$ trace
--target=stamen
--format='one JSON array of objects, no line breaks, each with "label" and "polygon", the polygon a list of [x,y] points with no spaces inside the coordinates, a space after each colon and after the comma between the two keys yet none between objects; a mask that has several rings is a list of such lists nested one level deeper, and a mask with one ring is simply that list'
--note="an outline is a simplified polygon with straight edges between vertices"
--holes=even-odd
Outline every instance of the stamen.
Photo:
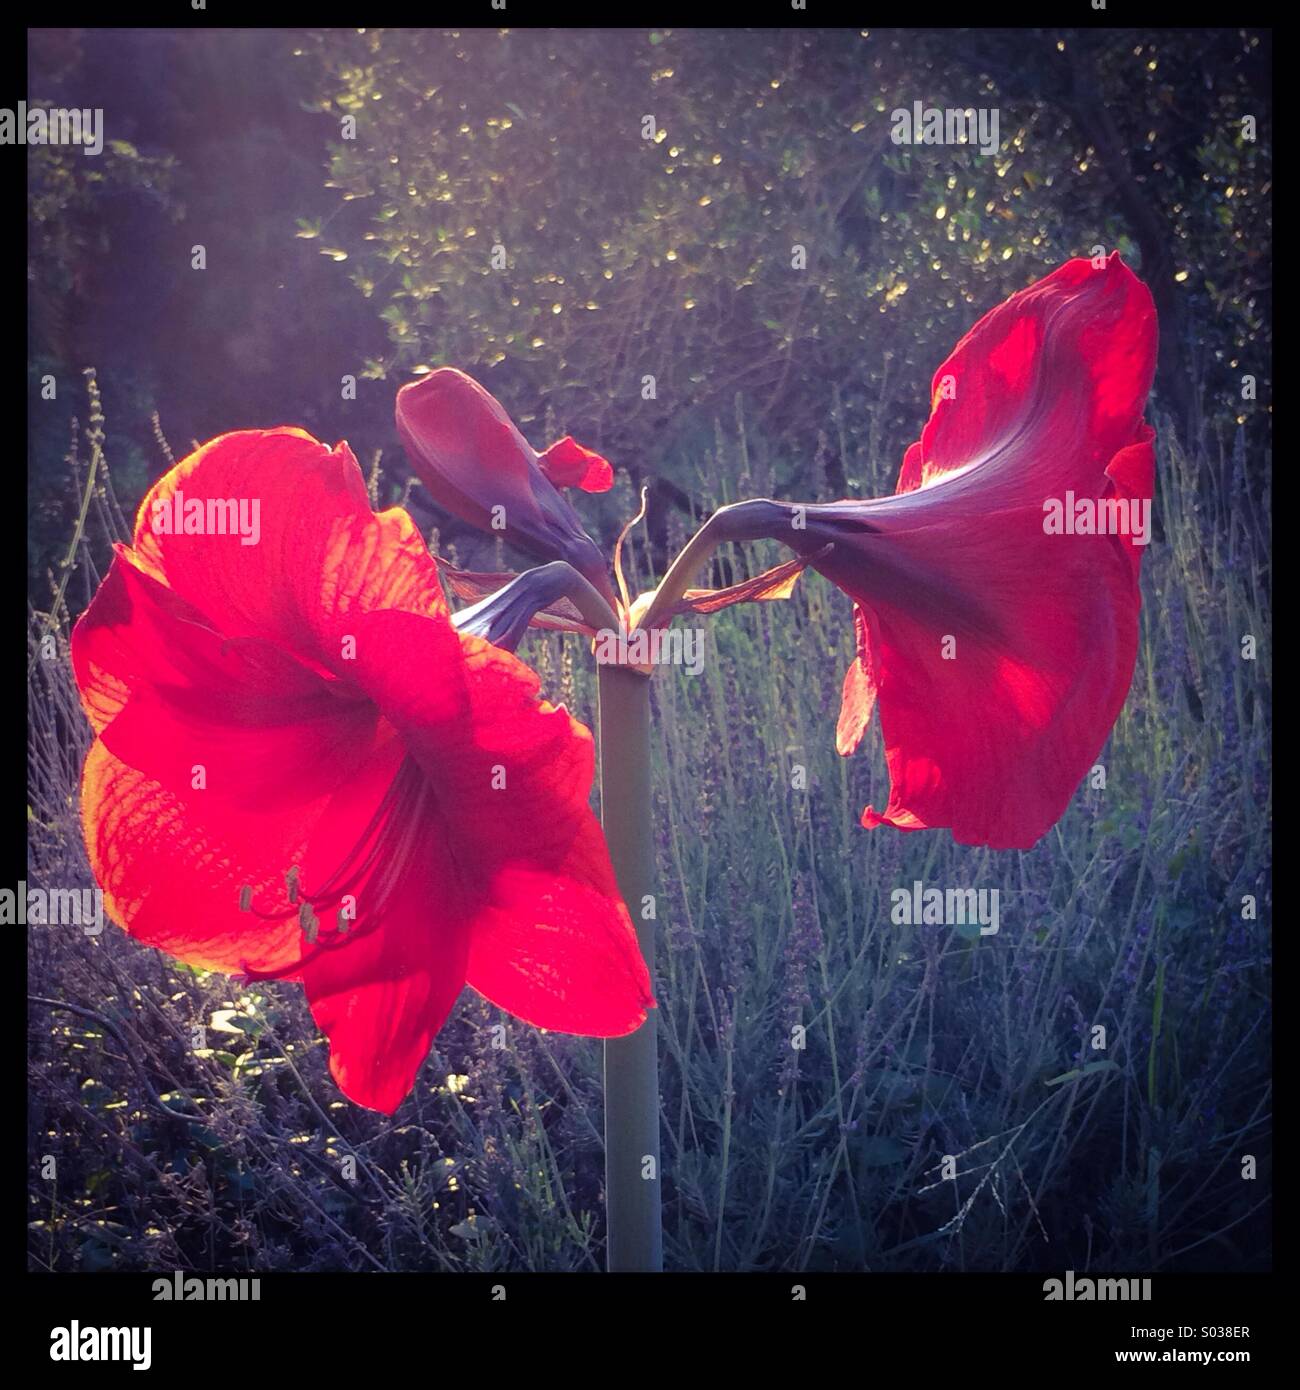
[{"label": "stamen", "polygon": [[[305,938],[315,948],[290,966],[266,972],[252,970],[244,963],[244,974],[251,980],[282,978],[296,973],[327,950],[336,949],[381,926],[387,906],[418,848],[425,829],[425,812],[432,794],[428,781],[414,759],[408,756],[399,768],[377,810],[341,864],[316,892],[306,892],[296,865],[285,876],[292,906],[273,912],[253,911],[264,921],[281,921],[296,913]],[[337,912],[334,932],[321,936],[321,913],[357,895],[364,884],[365,924],[359,931],[353,929],[358,916],[354,903]]]}]

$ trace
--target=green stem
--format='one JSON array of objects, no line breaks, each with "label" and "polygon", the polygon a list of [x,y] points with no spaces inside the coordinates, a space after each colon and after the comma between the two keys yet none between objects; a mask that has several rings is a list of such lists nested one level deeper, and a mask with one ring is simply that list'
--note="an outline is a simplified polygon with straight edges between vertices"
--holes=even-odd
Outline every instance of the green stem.
[{"label": "green stem", "polygon": [[641,619],[639,626],[649,628],[671,609],[672,604],[682,597],[691,583],[726,537],[719,533],[724,529],[721,520],[725,511],[725,507],[710,517],[677,555]]},{"label": "green stem", "polygon": [[719,546],[727,541],[748,541],[771,538],[790,546],[789,517],[793,509],[791,505],[763,498],[725,506],[716,511],[677,555],[637,625],[648,629],[665,620],[664,616],[683,595]]},{"label": "green stem", "polygon": [[[656,1010],[650,1010],[646,1022],[630,1036],[606,1039],[604,1051],[606,1174],[607,1264],[609,1272],[658,1272],[662,1270],[662,1231]],[[600,770],[602,821],[620,891],[636,926],[639,944],[653,980],[654,920],[646,920],[642,905],[653,892],[654,851],[651,820],[649,678],[627,668],[603,664],[598,669]]]}]

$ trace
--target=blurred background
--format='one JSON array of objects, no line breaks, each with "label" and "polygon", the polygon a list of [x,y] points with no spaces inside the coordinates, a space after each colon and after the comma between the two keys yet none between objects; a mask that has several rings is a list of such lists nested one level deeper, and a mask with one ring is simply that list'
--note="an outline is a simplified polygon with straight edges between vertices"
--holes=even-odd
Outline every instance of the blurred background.
[{"label": "blurred background", "polygon": [[[1264,1269],[1269,1255],[1270,690],[1271,110],[1269,34],[1246,31],[32,31],[28,104],[104,108],[106,151],[29,148],[30,878],[89,884],[74,802],[87,735],[66,664],[66,638],[147,486],[194,442],[234,428],[292,423],[356,449],[379,505],[402,499],[442,551],[477,568],[524,565],[437,510],[410,478],[391,419],[397,386],[439,364],[464,367],[497,394],[536,448],[569,432],[619,469],[613,492],[579,502],[592,533],[610,543],[648,485],[650,510],[630,549],[642,589],[714,505],[753,494],[819,500],[887,493],[928,412],[930,376],[979,315],[1072,256],[1117,249],[1152,289],[1160,316],[1156,538],[1143,564],[1143,642],[1132,695],[1103,757],[1109,773],[1031,853],[993,853],[856,825],[887,784],[877,738],[854,760],[836,758],[832,731],[851,640],[847,600],[810,575],[788,603],[731,610],[713,622],[705,677],[665,669],[655,679],[666,1262],[677,1269]],[[111,932],[98,939],[31,929],[32,994],[82,1008],[31,1005],[30,1106],[36,1152],[60,1155],[60,1183],[31,1180],[33,1269],[595,1269],[602,1261],[600,1046],[510,1024],[507,1053],[484,1046],[495,1011],[467,992],[406,1105],[391,1122],[341,1100],[299,991],[196,973]],[[993,939],[889,923],[889,890],[913,881],[1000,884],[1003,931]],[[891,112],[914,105],[997,109],[1001,147],[894,144]],[[535,634],[520,651],[588,724],[595,693],[585,645]],[[719,583],[785,556],[752,546],[719,558]],[[809,767],[810,792],[790,792],[791,763]],[[942,1156],[959,1155],[957,1182],[938,1181]],[[54,629],[57,659],[37,660],[40,635]],[[809,1027],[806,1052],[787,1045],[794,1023]]]}]

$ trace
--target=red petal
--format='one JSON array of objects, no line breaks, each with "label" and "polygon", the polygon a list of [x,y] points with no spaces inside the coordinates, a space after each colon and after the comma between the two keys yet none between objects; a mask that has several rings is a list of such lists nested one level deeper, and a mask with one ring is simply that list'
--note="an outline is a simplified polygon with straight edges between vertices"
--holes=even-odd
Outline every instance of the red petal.
[{"label": "red petal", "polygon": [[[807,545],[834,542],[835,549],[814,565],[848,592],[862,609],[858,656],[847,679],[838,740],[845,749],[860,739],[875,689],[891,780],[890,801],[883,814],[868,808],[862,821],[908,829],[949,825],[956,841],[1005,848],[1030,846],[1059,818],[1105,741],[1128,692],[1136,659],[1141,546],[1129,535],[1045,534],[1046,499],[1151,498],[1154,467],[1151,430],[1140,422],[1156,359],[1155,313],[1145,288],[1114,255],[1102,270],[1074,261],[981,319],[937,375],[934,415],[905,459],[898,496],[880,501],[808,507]],[[945,376],[955,385],[955,397],[945,395]]]},{"label": "red petal", "polygon": [[[101,734],[84,771],[82,809],[89,854],[116,920],[135,936],[194,964],[231,971],[283,972],[299,962],[304,943],[285,877],[312,850],[322,862],[346,863],[356,847],[334,837],[340,799],[355,813],[373,816],[403,754],[390,727],[353,681],[343,642],[368,604],[409,604],[450,627],[435,568],[409,518],[398,510],[372,517],[355,462],[345,448],[332,453],[298,430],[228,435],[198,450],[158,483],[152,499],[260,498],[258,545],[241,546],[238,535],[154,533],[150,498],[142,508],[134,551],[122,551],[72,637],[74,667],[86,711]],[[367,770],[381,779],[371,802],[360,792]],[[250,911],[239,911],[242,889],[251,888]],[[204,768],[203,786],[193,786],[196,764]]]},{"label": "red petal", "polygon": [[[464,985],[469,921],[453,856],[454,823],[450,814],[435,803],[422,772],[408,761],[398,775],[399,796],[390,800],[383,822],[372,831],[375,850],[364,872],[346,881],[356,914],[345,935],[338,934],[336,915],[318,935],[319,946],[299,971],[318,1027],[330,1040],[330,1071],[345,1094],[358,1103],[391,1114],[407,1095],[435,1037]],[[385,782],[384,770],[376,766],[351,804],[341,802],[331,809],[331,839],[337,844],[366,844],[368,811]],[[303,876],[312,892],[336,874],[337,862],[314,845]]]},{"label": "red petal", "polygon": [[[350,614],[373,607],[397,607],[425,613],[447,612],[436,569],[410,517],[398,508],[373,516],[360,469],[346,443],[332,451],[299,429],[232,432],[204,445],[169,471],[147,495],[138,513],[132,557],[138,566],[196,608],[212,628],[229,637],[261,637],[332,668],[338,661]],[[178,499],[183,514],[190,504],[244,503],[250,520],[257,503],[258,542],[246,546],[238,535],[159,533],[155,521],[175,522]]]},{"label": "red petal", "polygon": [[302,976],[315,1021],[330,1042],[330,1070],[341,1090],[354,1102],[391,1115],[412,1088],[416,1076],[464,984],[467,939],[462,918],[436,912],[444,879],[430,858],[412,866],[401,895],[393,901],[380,928],[342,948],[324,952],[303,968]]},{"label": "red petal", "polygon": [[[140,941],[159,948],[196,967],[226,971],[283,972],[300,961],[305,942],[296,915],[273,915],[286,903],[286,871],[303,863],[310,834],[326,808],[324,799],[268,813],[245,807],[234,813],[228,804],[198,792],[186,799],[117,759],[96,739],[85,761],[81,792],[82,821],[91,868],[104,893],[106,913]],[[240,911],[241,891],[251,889],[251,911]]]},{"label": "red petal", "polygon": [[721,589],[688,589],[663,617],[667,619],[682,612],[709,614],[743,602],[769,601],[788,599],[794,591],[798,578],[810,562],[811,557],[801,556],[768,569],[760,574]]},{"label": "red petal", "polygon": [[[1127,695],[1136,659],[1139,597],[1126,547],[1109,537],[1054,537],[1046,548],[1008,518],[999,518],[1000,529],[982,538],[950,531],[943,575],[937,574],[933,556],[908,545],[885,589],[868,581],[855,596],[864,604],[892,790],[885,812],[865,811],[863,824],[889,823],[905,829],[949,825],[957,842],[1028,849],[1058,820],[1101,750]],[[984,606],[967,606],[950,592],[945,612],[930,584],[946,576],[991,596]],[[928,579],[906,588],[902,575],[923,566]]]},{"label": "red petal", "polygon": [[475,917],[467,975],[468,983],[493,1003],[526,1022],[550,1030],[595,1037],[622,1036],[640,1026],[653,1003],[648,974],[632,924],[612,882],[603,836],[593,815],[576,834],[559,864],[546,872],[511,866],[496,873],[491,900]]},{"label": "red petal", "polygon": [[857,654],[845,675],[836,738],[837,751],[844,757],[856,752],[869,725],[876,701],[877,687],[865,616],[861,608],[854,604],[854,619]]},{"label": "red petal", "polygon": [[[296,806],[329,793],[352,774],[374,737],[378,715],[359,690],[309,666],[272,642],[250,637],[227,639],[209,626],[197,609],[137,568],[123,549],[73,632],[73,665],[86,710],[109,752],[184,799],[212,800],[270,811],[281,805]],[[192,785],[201,768],[202,788]]]},{"label": "red petal", "polygon": [[[1150,293],[1114,252],[1100,269],[1087,259],[1077,258],[995,308],[977,322],[933,376],[933,410],[919,442],[919,458],[905,471],[923,487],[957,471],[977,466],[982,473],[1012,473],[1039,488],[1040,498],[1055,485],[1065,486],[1084,469],[1093,479],[1116,453],[1133,441],[1154,374],[1157,323]],[[1026,448],[1028,431],[1041,452]]]},{"label": "red petal", "polygon": [[565,559],[612,601],[604,555],[585,531],[576,512],[543,473],[537,457],[499,402],[467,374],[452,368],[442,368],[400,388],[396,404],[396,425],[414,470],[435,501],[459,517],[546,560]]},{"label": "red petal", "polygon": [[[532,527],[543,520],[531,487],[538,457],[499,402],[474,379],[454,368],[442,368],[400,388],[396,401],[396,424],[413,469],[436,502],[456,516],[486,530],[492,530],[492,508],[504,507],[508,535],[512,526]],[[530,529],[518,539],[533,539]]]},{"label": "red petal", "polygon": [[[537,700],[538,677],[511,654],[460,633],[454,653],[429,622],[399,613],[376,613],[361,625],[359,675],[424,770],[445,818],[445,834],[471,929],[469,983],[503,1007],[544,1027],[603,1036],[627,1033],[639,1025],[652,1001],[648,972],[616,885],[604,838],[590,806],[594,759],[591,735],[562,709]],[[462,661],[463,680],[456,686],[431,679],[432,672],[451,670]],[[382,655],[397,650],[412,654],[410,662],[394,663]]]},{"label": "red petal", "polygon": [[614,474],[612,466],[600,455],[577,443],[572,436],[565,436],[548,447],[539,455],[539,467],[555,487],[577,487],[586,492],[598,493],[607,491],[613,486]]}]

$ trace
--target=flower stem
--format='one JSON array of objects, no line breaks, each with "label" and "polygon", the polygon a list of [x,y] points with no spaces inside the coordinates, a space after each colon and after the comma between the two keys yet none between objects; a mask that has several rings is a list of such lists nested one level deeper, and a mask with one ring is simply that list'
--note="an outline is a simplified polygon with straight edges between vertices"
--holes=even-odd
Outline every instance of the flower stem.
[{"label": "flower stem", "polygon": [[[662,1234],[656,1010],[650,1010],[646,1022],[629,1036],[607,1039],[604,1045],[607,1265],[609,1272],[658,1272],[662,1270]],[[643,904],[653,891],[654,852],[650,800],[650,707],[648,678],[627,668],[602,663],[598,669],[601,801],[602,821],[619,887],[636,927],[639,944],[653,979],[655,921],[644,919]]]},{"label": "flower stem", "polygon": [[773,538],[789,544],[788,505],[764,499],[755,499],[746,502],[731,504],[716,511],[678,554],[640,619],[638,626],[648,628],[664,620],[720,545],[726,542]]}]

